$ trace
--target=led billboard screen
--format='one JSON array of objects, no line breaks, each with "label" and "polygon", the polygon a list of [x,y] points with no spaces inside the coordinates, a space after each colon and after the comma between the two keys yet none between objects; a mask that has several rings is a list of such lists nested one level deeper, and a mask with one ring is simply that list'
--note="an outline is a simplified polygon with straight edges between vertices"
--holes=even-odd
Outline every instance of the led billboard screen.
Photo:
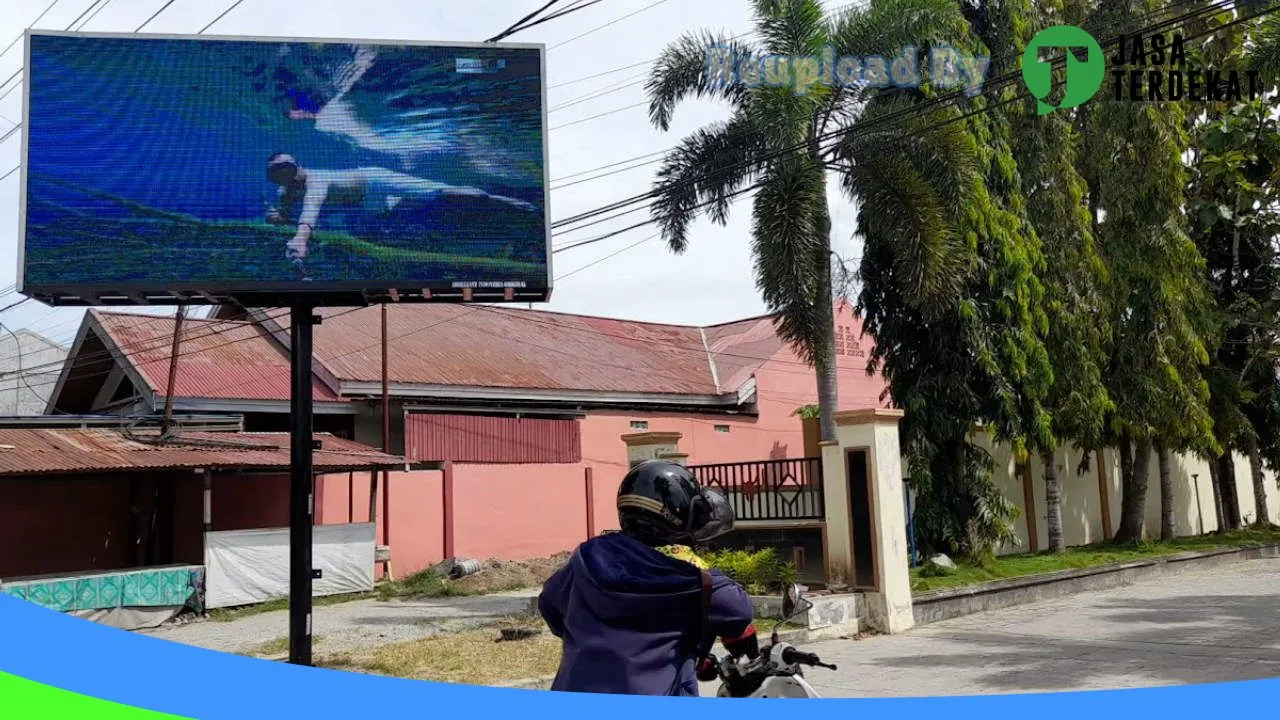
[{"label": "led billboard screen", "polygon": [[359,296],[446,299],[465,294],[479,300],[540,300],[550,293],[545,126],[544,49],[538,45],[423,44],[207,38],[31,32],[27,40],[21,263],[22,292],[56,304],[299,299],[325,304],[346,303]]}]

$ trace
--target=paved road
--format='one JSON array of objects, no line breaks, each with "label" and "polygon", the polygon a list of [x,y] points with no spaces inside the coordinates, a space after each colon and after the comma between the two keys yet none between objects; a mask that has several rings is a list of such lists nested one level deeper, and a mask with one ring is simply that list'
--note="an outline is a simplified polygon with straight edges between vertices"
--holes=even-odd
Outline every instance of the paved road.
[{"label": "paved road", "polygon": [[[1144,687],[1280,677],[1280,559],[1243,562],[1212,570],[1162,578],[1127,587],[978,614],[924,626],[902,635],[874,637],[865,640],[816,643],[805,647],[839,666],[837,673],[815,668],[806,676],[825,697],[848,697],[994,694]],[[702,694],[712,694],[715,686],[707,686]]]},{"label": "paved road", "polygon": [[[520,615],[526,612],[536,591],[521,591],[485,596],[402,601],[363,600],[314,608],[313,630],[316,653],[346,653],[358,648],[418,639],[441,632],[463,630],[500,618]],[[172,625],[140,632],[158,638],[225,652],[247,652],[288,636],[288,611],[273,611],[226,621],[200,621],[179,625]]]}]

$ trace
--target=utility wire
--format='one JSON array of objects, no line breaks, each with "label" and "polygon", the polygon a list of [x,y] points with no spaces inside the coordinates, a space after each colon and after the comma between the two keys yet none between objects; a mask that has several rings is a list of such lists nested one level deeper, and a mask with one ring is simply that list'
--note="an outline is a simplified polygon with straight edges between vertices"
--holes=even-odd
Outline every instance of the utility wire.
[{"label": "utility wire", "polygon": [[[606,213],[660,197],[663,192],[688,186],[750,166],[760,164],[804,149],[810,144],[808,140],[780,148],[730,165],[719,170],[689,178],[552,223],[553,229],[579,223]],[[886,125],[906,119],[925,117],[928,113],[945,108],[953,103],[969,101],[964,89],[959,89],[864,122],[852,130],[837,129],[822,134],[813,139],[823,142],[840,137],[861,137]],[[1201,10],[1141,30],[1145,32],[1201,16],[1208,16],[1233,4],[1233,0],[1223,0]],[[986,85],[986,90],[1000,90],[1018,83],[1022,73],[1016,69]],[[1275,11],[1275,7],[1235,21],[1235,23],[1245,22]],[[1101,44],[1105,47],[1118,42],[1119,38]],[[1217,32],[1224,28],[1218,27],[1208,32]],[[1065,57],[1054,61],[1065,63]]]},{"label": "utility wire", "polygon": [[81,30],[96,18],[98,14],[110,4],[111,0],[107,0],[103,4],[81,23],[76,29]]},{"label": "utility wire", "polygon": [[203,27],[197,34],[203,34],[242,4],[246,0],[237,0],[220,14]]},{"label": "utility wire", "polygon": [[[1260,12],[1248,17],[1241,18],[1223,27],[1215,28],[1204,33],[1197,34],[1188,39],[1193,39],[1202,35],[1207,34],[1221,30],[1231,25],[1237,24],[1251,20],[1274,11],[1275,8]],[[992,107],[981,108],[970,115],[982,112],[986,112],[1009,103],[1023,99],[1018,97],[1014,97],[1004,102]],[[605,238],[603,237],[561,248],[552,252],[555,252],[570,249],[595,242]],[[614,255],[634,247],[640,243],[636,243],[631,246],[615,252]],[[736,196],[755,188],[749,188],[734,194]],[[26,301],[27,297],[10,306],[13,307]],[[947,122],[955,121],[964,118],[952,118]],[[612,236],[624,231],[618,231],[609,235]],[[641,223],[634,227],[637,227],[643,224],[650,224],[648,223]],[[1192,13],[1191,16],[1197,15],[1196,13]],[[216,334],[223,331],[219,331],[212,334]],[[0,309],[1,313],[3,310],[8,308]],[[646,238],[645,240],[652,239],[650,238]],[[577,272],[584,268],[580,268]],[[33,371],[36,368],[32,368]]]},{"label": "utility wire", "polygon": [[546,4],[529,14],[521,18],[511,25],[486,41],[492,43],[498,42],[515,33],[520,31],[528,21],[545,11],[559,2],[559,0],[549,0]]},{"label": "utility wire", "polygon": [[644,12],[667,2],[669,0],[658,0],[651,4],[625,15],[572,37],[548,48],[549,50],[558,48],[599,31],[605,29],[622,21]]},{"label": "utility wire", "polygon": [[134,33],[139,33],[148,25],[172,5],[177,1],[175,0],[167,0],[167,2],[156,11],[145,21],[135,29]]},{"label": "utility wire", "polygon": [[[651,218],[593,238],[556,248],[553,252],[565,251],[597,243],[653,223],[659,219]],[[976,110],[942,122],[929,130],[987,112],[1024,99],[1023,95],[1017,95],[999,103],[982,107]],[[721,198],[716,198],[696,205],[691,209],[698,210],[722,201],[732,201],[760,187],[763,183],[756,183],[750,186],[728,194]],[[1167,20],[1154,27],[1166,26],[1187,19],[1193,19],[1202,14],[1211,14],[1219,7],[1232,4],[1227,0],[1218,4],[1171,21]],[[629,214],[651,208],[651,204],[622,211],[602,219],[593,221],[562,233],[597,224]],[[1247,22],[1275,10],[1274,6],[1271,10],[1261,12],[1250,17],[1241,18],[1224,26],[1194,35],[1185,39],[1195,39],[1206,34],[1211,34],[1232,25]],[[864,123],[862,127],[853,131],[836,131],[840,133],[857,135],[868,131],[868,123]],[[891,113],[872,121],[877,124],[893,119]],[[1017,73],[1010,72],[999,84],[1008,84]],[[899,111],[898,115],[903,116],[914,111],[919,106],[913,106],[904,111]],[[592,211],[581,215],[582,220],[594,217]],[[707,176],[690,179],[695,182],[700,181]],[[1065,83],[1065,79],[1060,81],[1055,81],[1054,86]],[[1154,28],[1144,28],[1143,32],[1153,32]],[[784,151],[793,151],[800,148],[784,148]],[[1117,41],[1102,43],[1104,47]],[[674,183],[673,187],[677,187],[682,183]],[[624,205],[610,209],[620,209]]]},{"label": "utility wire", "polygon": [[521,27],[520,30],[525,30],[550,21],[569,14],[576,11],[585,9],[603,0],[591,0],[587,2],[580,0],[577,3],[562,10],[529,23]]},{"label": "utility wire", "polygon": [[[17,43],[21,41],[25,35],[25,31],[19,33],[15,39],[8,44],[3,50],[0,50],[0,57],[4,56],[15,47]],[[59,0],[53,0],[46,9],[42,12],[32,21],[28,23],[27,27],[33,26],[37,23],[55,6]]]},{"label": "utility wire", "polygon": [[[619,86],[582,95],[551,108],[548,112],[552,113],[642,84],[645,80],[644,75],[632,79]],[[647,158],[663,155],[676,148],[671,148],[666,151],[660,151],[628,159],[554,179],[552,183]],[[655,58],[573,80],[551,85],[552,89],[581,82],[651,64]],[[661,157],[580,181],[551,186],[553,190],[571,186],[594,179],[604,178],[638,169],[661,162]],[[555,129],[596,120],[637,106],[631,105],[624,108],[608,111],[549,129]],[[1185,0],[1149,12],[1145,15],[1153,15],[1171,10],[1176,6],[1190,4]],[[835,13],[843,12],[860,5],[865,8],[866,2],[843,5],[834,9]],[[730,41],[743,38],[752,33],[748,32],[730,37]]]}]

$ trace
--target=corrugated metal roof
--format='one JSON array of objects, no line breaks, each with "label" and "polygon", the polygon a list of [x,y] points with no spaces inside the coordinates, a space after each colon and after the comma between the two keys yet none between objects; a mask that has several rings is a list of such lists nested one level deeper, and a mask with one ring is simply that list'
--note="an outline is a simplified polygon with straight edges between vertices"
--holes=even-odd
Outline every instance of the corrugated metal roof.
[{"label": "corrugated metal roof", "polygon": [[717,369],[717,376],[724,391],[735,391],[750,379],[767,358],[771,358],[784,348],[784,344],[775,331],[772,316],[765,316],[705,328],[707,344]]},{"label": "corrugated metal roof", "polygon": [[[443,304],[389,305],[388,322],[391,357],[389,376],[392,383],[662,394],[707,395],[717,394],[699,328],[503,308]],[[378,382],[381,378],[381,309],[374,307],[353,311],[327,311],[325,322],[316,329],[316,357],[339,381]],[[272,321],[287,329],[287,313],[272,313]]]},{"label": "corrugated metal roof", "polygon": [[[0,476],[135,470],[171,470],[189,468],[265,470],[287,470],[291,464],[289,435],[284,433],[185,433],[179,443],[161,445],[134,441],[117,431],[98,429],[0,429]],[[317,472],[403,467],[404,459],[381,453],[361,444],[327,435],[317,434],[322,449],[315,451],[312,461]]]},{"label": "corrugated metal roof", "polygon": [[[389,379],[392,384],[688,396],[726,395],[739,391],[766,362],[787,347],[774,330],[773,316],[767,315],[704,328],[603,318],[517,308],[439,304],[388,305],[390,348]],[[188,397],[286,400],[289,396],[288,337],[289,311],[272,309],[262,314],[264,325],[232,321],[194,320],[180,360],[178,396]],[[331,389],[345,383],[379,383],[381,379],[381,308],[319,309],[325,321],[315,329],[316,401],[337,400]],[[100,323],[118,343],[143,345],[144,351],[129,351],[133,362],[143,364],[148,381],[161,389],[167,380],[169,343],[155,339],[172,336],[172,318],[99,312]],[[797,362],[789,352],[784,359]]]},{"label": "corrugated metal roof", "polygon": [[[239,400],[289,401],[291,382],[289,358],[261,327],[254,323],[187,319],[184,323],[175,396]],[[95,312],[94,317],[155,392],[162,396],[166,395],[174,324],[173,318],[135,314]],[[333,392],[317,380],[313,385],[315,402],[344,402]]]}]

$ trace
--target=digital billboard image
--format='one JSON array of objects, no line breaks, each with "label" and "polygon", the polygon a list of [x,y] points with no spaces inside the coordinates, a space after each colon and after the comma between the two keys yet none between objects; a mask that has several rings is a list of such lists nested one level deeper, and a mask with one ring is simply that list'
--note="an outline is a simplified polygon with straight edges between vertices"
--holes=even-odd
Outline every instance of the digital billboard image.
[{"label": "digital billboard image", "polygon": [[521,300],[546,298],[549,275],[543,48],[529,45],[467,45],[151,37],[32,32],[28,37],[22,264],[23,292],[53,303],[92,303],[108,295],[241,295],[432,290],[501,295],[510,287]]}]

